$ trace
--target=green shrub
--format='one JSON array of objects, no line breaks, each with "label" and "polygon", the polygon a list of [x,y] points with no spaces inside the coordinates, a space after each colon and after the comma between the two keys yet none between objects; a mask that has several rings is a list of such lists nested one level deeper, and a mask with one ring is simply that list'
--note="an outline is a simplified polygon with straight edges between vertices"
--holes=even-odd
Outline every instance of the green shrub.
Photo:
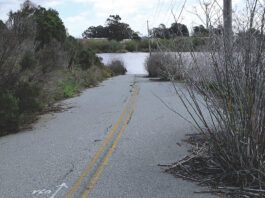
[{"label": "green shrub", "polygon": [[130,52],[138,51],[137,50],[138,45],[136,41],[132,40],[133,41],[129,41],[125,43],[125,49],[129,51]]},{"label": "green shrub", "polygon": [[20,62],[22,72],[23,71],[29,69],[34,69],[37,63],[37,61],[34,55],[31,51],[27,51],[27,53],[26,51]]},{"label": "green shrub", "polygon": [[0,135],[4,135],[10,132],[16,132],[19,128],[19,126],[29,122],[33,117],[35,117],[33,113],[41,111],[43,107],[43,105],[40,99],[41,93],[41,87],[32,83],[28,82],[20,82],[17,87],[15,87],[13,91],[9,90],[4,90],[0,95]]},{"label": "green shrub", "polygon": [[148,51],[149,49],[149,41],[146,39],[142,40],[141,39],[141,43],[140,41],[138,48],[139,48],[139,51]]},{"label": "green shrub", "polygon": [[74,95],[80,91],[79,88],[79,86],[74,82],[64,82],[66,83],[62,83],[61,87],[62,86],[63,93],[65,98],[69,98],[74,96]]},{"label": "green shrub", "polygon": [[97,83],[97,82],[95,78],[95,77],[90,70],[86,70],[88,71],[83,72],[81,77],[83,82],[82,81],[82,86],[86,87],[87,88],[94,87]]},{"label": "green shrub", "polygon": [[100,53],[117,52],[123,52],[125,49],[123,44],[119,42],[114,40],[110,40],[110,41],[106,39],[89,39],[84,43],[85,47],[90,49],[96,52],[96,53]]},{"label": "green shrub", "polygon": [[59,14],[56,10],[50,9],[46,10],[45,8],[39,6],[37,10],[36,10],[34,14],[36,17],[37,27],[37,31],[36,40],[40,42],[39,43],[38,49],[41,49],[46,45],[52,42],[53,42],[55,38],[58,42],[62,43],[65,41],[66,37],[66,29],[63,23],[63,22],[59,16]]},{"label": "green shrub", "polygon": [[45,73],[50,72],[56,68],[58,67],[59,63],[59,57],[58,50],[55,46],[52,46],[45,48],[38,53],[39,62],[42,67],[42,72]]},{"label": "green shrub", "polygon": [[126,74],[127,70],[126,69],[123,61],[116,59],[112,60],[108,65],[108,66],[112,72],[114,76],[115,75],[122,75]]},{"label": "green shrub", "polygon": [[85,44],[85,47],[89,48],[90,49],[91,49],[97,53],[106,52],[111,52],[110,45],[109,46],[109,41],[106,39],[88,39]]},{"label": "green shrub", "polygon": [[84,72],[82,72],[82,77],[81,75],[82,81],[82,86],[87,87],[92,87],[96,86],[99,82],[103,81],[103,80],[112,76],[112,72],[111,72],[110,68],[103,66],[94,66]]},{"label": "green shrub", "polygon": [[193,37],[192,39],[192,43],[194,47],[196,47],[200,46],[205,45],[205,39],[204,39],[200,37]]},{"label": "green shrub", "polygon": [[[139,42],[138,47],[138,51],[142,51],[145,52],[149,51],[149,40],[147,39],[143,39]],[[156,41],[152,40],[150,42],[150,46],[152,50],[156,49],[157,48]]]},{"label": "green shrub", "polygon": [[97,57],[95,53],[90,49],[84,49],[86,50],[82,50],[79,55],[79,63],[82,69],[85,70],[89,69],[92,65],[97,64],[95,65],[100,65],[101,63],[101,61],[99,57]]},{"label": "green shrub", "polygon": [[102,70],[104,78],[110,78],[112,75],[111,69],[109,67],[105,66],[104,65],[103,72]]},{"label": "green shrub", "polygon": [[37,112],[42,110],[43,106],[41,102],[40,103],[41,89],[40,85],[31,83],[29,82],[21,82],[16,89],[15,94],[15,95],[19,100],[19,112],[22,113],[32,113]]},{"label": "green shrub", "polygon": [[109,43],[111,52],[119,52],[123,50],[124,48],[124,47],[120,42],[113,40],[112,39]]},{"label": "green shrub", "polygon": [[10,91],[6,90],[0,93],[0,136],[7,134],[9,131],[13,132],[17,130],[19,125],[19,99],[15,97],[13,93]]}]

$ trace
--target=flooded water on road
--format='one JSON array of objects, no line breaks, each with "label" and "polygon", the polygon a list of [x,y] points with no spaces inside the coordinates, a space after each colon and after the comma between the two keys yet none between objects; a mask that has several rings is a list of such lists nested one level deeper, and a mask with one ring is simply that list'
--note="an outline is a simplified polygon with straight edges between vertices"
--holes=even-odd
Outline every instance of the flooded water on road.
[{"label": "flooded water on road", "polygon": [[138,52],[134,53],[106,53],[96,54],[104,60],[101,61],[105,64],[107,64],[113,59],[118,59],[123,60],[124,63],[127,70],[127,74],[147,74],[147,72],[144,67],[144,63],[147,56],[149,56],[149,53]]}]

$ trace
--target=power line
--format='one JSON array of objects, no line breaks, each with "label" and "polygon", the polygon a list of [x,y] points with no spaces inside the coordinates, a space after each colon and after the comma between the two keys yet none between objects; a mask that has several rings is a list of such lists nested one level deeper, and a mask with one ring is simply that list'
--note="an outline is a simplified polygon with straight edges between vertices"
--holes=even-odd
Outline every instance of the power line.
[{"label": "power line", "polygon": [[156,8],[153,16],[151,21],[151,25],[152,27],[155,19],[155,15],[156,16],[159,8],[160,2],[160,0],[158,0],[158,3],[156,4]]},{"label": "power line", "polygon": [[171,14],[171,10],[175,10],[174,9],[177,3],[177,0],[174,0],[174,4],[173,2],[172,4],[169,8],[166,16],[167,16],[166,24],[167,24],[172,16]]}]

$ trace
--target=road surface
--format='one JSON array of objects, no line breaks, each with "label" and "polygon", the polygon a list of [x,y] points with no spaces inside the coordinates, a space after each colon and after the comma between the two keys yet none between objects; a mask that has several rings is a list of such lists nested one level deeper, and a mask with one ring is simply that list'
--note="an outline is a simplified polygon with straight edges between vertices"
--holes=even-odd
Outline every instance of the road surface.
[{"label": "road surface", "polygon": [[67,107],[73,107],[63,112],[43,115],[32,130],[27,130],[20,133],[0,138],[0,198],[77,198],[81,197],[102,198],[186,198],[215,197],[211,195],[193,193],[202,189],[193,183],[178,179],[165,172],[158,164],[167,164],[175,161],[187,153],[186,145],[178,146],[175,142],[180,142],[186,134],[193,131],[191,126],[165,107],[155,95],[162,99],[169,105],[185,115],[185,110],[174,93],[170,83],[153,81],[142,76],[127,75],[115,77],[103,82],[99,87],[84,91],[81,96],[66,100],[62,103]]}]

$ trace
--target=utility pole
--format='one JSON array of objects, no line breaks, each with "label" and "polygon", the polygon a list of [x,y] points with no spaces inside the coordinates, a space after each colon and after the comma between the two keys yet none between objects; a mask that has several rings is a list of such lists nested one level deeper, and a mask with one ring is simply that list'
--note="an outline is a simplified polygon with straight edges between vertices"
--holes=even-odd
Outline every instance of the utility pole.
[{"label": "utility pole", "polygon": [[232,0],[223,0],[223,16],[224,34],[224,38],[225,50],[228,56],[230,55],[231,57],[232,49],[232,39],[233,35],[232,28]]},{"label": "utility pole", "polygon": [[209,13],[208,6],[211,4],[209,3],[204,3],[206,15],[206,29],[209,29]]},{"label": "utility pole", "polygon": [[151,55],[151,51],[150,38],[149,24],[149,22],[147,19],[147,25],[148,37],[149,49],[150,57]]}]

